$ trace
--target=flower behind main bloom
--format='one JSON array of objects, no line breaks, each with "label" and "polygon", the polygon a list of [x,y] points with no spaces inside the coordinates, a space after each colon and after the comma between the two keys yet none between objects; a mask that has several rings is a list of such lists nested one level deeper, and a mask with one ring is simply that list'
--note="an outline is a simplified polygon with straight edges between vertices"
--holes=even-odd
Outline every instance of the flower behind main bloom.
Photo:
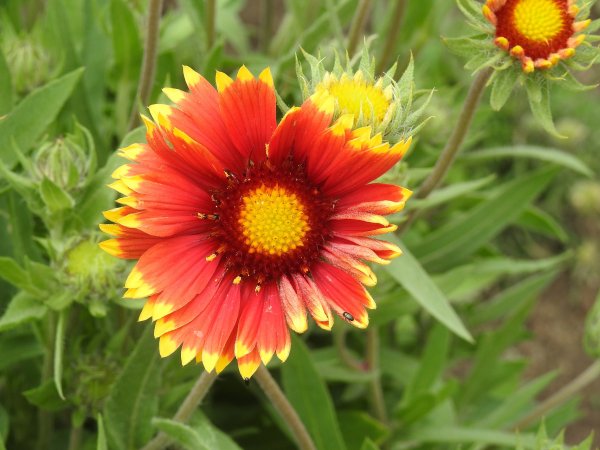
[{"label": "flower behind main bloom", "polygon": [[590,19],[575,21],[580,10],[574,0],[487,0],[483,8],[483,14],[492,24],[495,28],[495,44],[521,61],[523,70],[527,73],[532,72],[537,68],[546,69],[552,67],[562,60],[572,57],[575,53],[575,49],[585,40],[585,34],[575,34],[586,28],[591,23]]},{"label": "flower behind main bloom", "polygon": [[136,144],[121,150],[121,155],[133,162],[116,169],[111,187],[126,196],[118,200],[123,206],[104,213],[113,224],[102,224],[101,228],[116,238],[102,242],[103,249],[118,257],[139,260],[126,281],[126,298],[148,298],[139,320],[153,318],[161,356],[167,356],[180,347],[182,363],[201,360],[207,371],[222,371],[236,356],[242,377],[250,378],[261,362],[267,364],[275,353],[283,362],[291,351],[288,327],[299,333],[307,329],[307,310],[320,327],[331,330],[334,312],[360,329],[368,326],[367,308],[374,308],[376,304],[362,285],[373,286],[377,281],[366,261],[384,264],[401,252],[395,245],[370,237],[396,229],[383,216],[401,210],[411,191],[395,185],[370,183],[401,159],[410,144],[410,139],[391,146],[367,127],[353,129],[355,117],[347,113],[334,120],[334,100],[324,91],[307,99],[301,107],[291,109],[277,125],[275,94],[270,69],[265,69],[257,79],[242,65],[235,80],[218,71],[216,79],[217,90],[189,67],[183,69],[190,92],[164,89],[176,106],[154,105],[149,108],[155,122],[145,118],[148,144]]}]

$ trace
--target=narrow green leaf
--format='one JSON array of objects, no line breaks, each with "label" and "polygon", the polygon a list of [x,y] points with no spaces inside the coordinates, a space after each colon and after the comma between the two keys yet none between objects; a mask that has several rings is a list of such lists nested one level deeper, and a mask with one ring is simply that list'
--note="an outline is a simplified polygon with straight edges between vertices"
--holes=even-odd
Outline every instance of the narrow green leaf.
[{"label": "narrow green leaf", "polygon": [[13,90],[10,70],[1,48],[0,50],[0,121],[2,116],[8,113],[12,109],[13,101]]},{"label": "narrow green leaf", "polygon": [[496,175],[492,174],[487,177],[475,180],[452,184],[446,187],[434,190],[426,199],[415,199],[410,201],[407,205],[408,209],[421,209],[430,208],[437,205],[444,204],[454,199],[481,189],[496,179]]},{"label": "narrow green leaf", "polygon": [[0,332],[2,332],[32,321],[38,320],[45,316],[47,309],[42,302],[38,299],[25,292],[20,292],[14,296],[0,319]]},{"label": "narrow green leaf", "polygon": [[160,369],[156,344],[150,332],[146,330],[140,338],[136,347],[128,359],[122,371],[115,382],[105,405],[104,412],[105,426],[111,449],[126,450],[135,450],[141,448],[152,436],[151,418],[155,416],[158,408],[158,399],[156,393],[160,383]]},{"label": "narrow green leaf", "polygon": [[30,403],[45,411],[59,411],[66,408],[70,405],[59,397],[54,380],[49,379],[41,385],[23,392],[23,394]]},{"label": "narrow green leaf", "polygon": [[9,167],[13,167],[17,160],[13,147],[15,143],[22,151],[27,152],[38,140],[49,124],[53,122],[72,92],[82,74],[83,69],[78,69],[57,79],[34,91],[18,104],[5,119],[0,120],[0,153],[2,161]]},{"label": "narrow green leaf", "polygon": [[380,450],[378,446],[370,439],[369,438],[365,438],[361,447],[360,446],[360,450]]},{"label": "narrow green leaf", "polygon": [[556,239],[562,242],[567,242],[570,238],[559,222],[546,212],[538,208],[532,206],[523,213],[515,224],[527,230],[542,234],[548,237]]},{"label": "narrow green leaf", "polygon": [[495,72],[495,76],[492,85],[490,100],[491,108],[498,112],[504,105],[510,96],[519,77],[519,71],[513,67],[509,68],[510,69]]},{"label": "narrow green leaf", "polygon": [[35,292],[29,275],[13,258],[2,256],[4,257],[0,257],[0,278],[2,278],[14,286],[21,289],[26,290],[29,292]]},{"label": "narrow green leaf", "polygon": [[415,428],[414,432],[409,436],[410,442],[426,443],[453,444],[464,445],[470,443],[475,443],[479,445],[492,445],[505,446],[513,448],[519,443],[526,449],[530,449],[534,448],[535,439],[532,435],[524,434],[516,435],[512,433],[486,429],[466,428],[447,426],[440,426],[431,428]]},{"label": "narrow green leaf", "polygon": [[97,418],[97,426],[98,430],[96,450],[108,450],[108,448],[105,431],[103,418],[101,413],[98,413]]},{"label": "narrow green leaf", "polygon": [[508,146],[496,147],[472,152],[460,157],[467,161],[496,160],[499,158],[530,158],[553,163],[565,167],[583,175],[590,177],[594,175],[593,171],[581,160],[574,155],[568,153],[558,149],[532,145],[517,145],[513,146]]},{"label": "narrow green leaf", "polygon": [[75,203],[72,197],[60,187],[50,180],[44,177],[40,185],[40,194],[46,206],[47,206],[51,213],[55,213],[72,208]]},{"label": "narrow green leaf", "polygon": [[58,393],[61,399],[65,400],[62,386],[63,358],[65,339],[65,323],[67,311],[63,310],[58,315],[54,346],[54,359],[53,366],[54,382]]},{"label": "narrow green leaf", "polygon": [[556,130],[553,120],[550,105],[550,95],[549,86],[546,80],[544,80],[539,91],[540,97],[538,102],[538,92],[529,88],[530,84],[527,84],[527,89],[530,107],[533,115],[546,131],[557,138],[566,138]]},{"label": "narrow green leaf", "polygon": [[205,434],[204,436],[200,436],[194,429],[187,425],[170,419],[158,418],[152,419],[152,424],[176,442],[188,450],[216,450],[216,439],[214,434]]},{"label": "narrow green leaf", "polygon": [[338,415],[341,430],[348,450],[361,450],[365,445],[361,445],[365,439],[373,442],[380,442],[390,433],[387,427],[363,411],[341,411]]},{"label": "narrow green leaf", "polygon": [[318,449],[341,450],[346,449],[340,430],[331,398],[326,386],[319,376],[312,360],[310,354],[303,341],[292,334],[292,351],[288,360],[282,367],[282,383],[287,396],[310,433]]},{"label": "narrow green leaf", "polygon": [[439,325],[433,327],[428,337],[427,343],[421,358],[421,363],[418,370],[407,389],[403,401],[408,402],[418,395],[425,392],[429,391],[441,376],[444,370],[450,342],[450,335],[447,329]]},{"label": "narrow green leaf", "polygon": [[426,239],[413,246],[412,250],[424,266],[436,271],[447,270],[463,261],[496,236],[505,228],[518,218],[529,205],[545,188],[557,173],[557,169],[553,167],[546,167],[538,170],[527,176],[510,181],[497,190],[492,197],[483,201],[471,210],[428,235]]},{"label": "narrow green leaf", "polygon": [[419,262],[408,250],[399,239],[391,235],[388,239],[401,248],[403,252],[402,256],[393,260],[389,265],[384,266],[385,270],[408,291],[419,304],[435,318],[460,337],[470,342],[474,342],[472,337],[450,304],[448,300],[423,268]]},{"label": "narrow green leaf", "polygon": [[4,370],[12,365],[28,359],[38,357],[43,354],[44,350],[34,336],[30,332],[24,333],[18,333],[19,330],[14,330],[14,332],[3,335],[0,341],[0,355],[3,355],[0,359],[0,371]]}]

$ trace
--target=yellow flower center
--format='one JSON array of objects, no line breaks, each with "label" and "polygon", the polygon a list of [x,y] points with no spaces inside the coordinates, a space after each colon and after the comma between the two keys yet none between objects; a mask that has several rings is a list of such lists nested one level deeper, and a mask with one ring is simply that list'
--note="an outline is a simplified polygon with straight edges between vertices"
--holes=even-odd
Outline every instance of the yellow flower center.
[{"label": "yellow flower center", "polygon": [[256,252],[271,255],[282,255],[303,245],[303,239],[310,228],[304,206],[297,195],[278,185],[272,186],[265,186],[264,184],[250,192],[242,198],[243,203],[240,212],[240,217],[238,221],[241,226],[245,244],[249,247],[251,253]]},{"label": "yellow flower center", "polygon": [[515,6],[513,18],[515,26],[523,36],[533,41],[542,42],[546,42],[557,36],[563,28],[563,21],[562,12],[556,1],[552,0],[522,0]]},{"label": "yellow flower center", "polygon": [[390,106],[390,102],[382,89],[371,84],[351,79],[336,81],[328,86],[329,93],[336,98],[340,109],[342,113],[349,113],[359,117],[361,111],[364,119],[370,119],[373,117],[379,121],[383,120]]}]

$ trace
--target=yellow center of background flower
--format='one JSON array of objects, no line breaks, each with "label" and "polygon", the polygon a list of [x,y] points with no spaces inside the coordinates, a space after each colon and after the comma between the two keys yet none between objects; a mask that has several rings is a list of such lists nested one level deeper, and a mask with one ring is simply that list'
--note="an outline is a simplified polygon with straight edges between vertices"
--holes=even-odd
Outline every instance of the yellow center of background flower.
[{"label": "yellow center of background flower", "polygon": [[379,121],[383,120],[389,108],[390,104],[382,89],[366,83],[353,80],[342,80],[332,83],[329,87],[330,94],[335,97],[337,101],[342,113],[349,113],[359,117],[361,111],[365,119],[371,119],[372,116]]},{"label": "yellow center of background flower", "polygon": [[515,6],[513,18],[515,26],[524,37],[533,41],[546,42],[557,36],[563,28],[563,20],[561,10],[555,1],[551,0],[522,0]]},{"label": "yellow center of background flower", "polygon": [[243,197],[239,220],[245,240],[245,244],[249,247],[251,253],[255,252],[272,255],[281,255],[293,250],[302,245],[304,237],[310,228],[304,206],[297,195],[278,185],[268,187],[264,185],[251,191]]}]

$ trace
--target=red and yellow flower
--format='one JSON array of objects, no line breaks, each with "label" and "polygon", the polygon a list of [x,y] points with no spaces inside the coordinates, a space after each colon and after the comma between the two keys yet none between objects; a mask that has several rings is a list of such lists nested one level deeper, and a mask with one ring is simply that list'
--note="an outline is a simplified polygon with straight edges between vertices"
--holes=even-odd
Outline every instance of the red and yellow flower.
[{"label": "red and yellow flower", "polygon": [[218,71],[215,88],[191,68],[183,68],[189,91],[164,89],[176,106],[154,105],[149,108],[154,121],[145,118],[147,144],[135,144],[121,150],[120,155],[132,161],[115,170],[111,187],[125,196],[117,200],[122,206],[104,213],[113,224],[102,224],[101,229],[115,237],[100,244],[106,251],[118,257],[138,260],[126,281],[126,298],[148,298],[139,319],[153,319],[162,357],[169,355],[180,347],[182,363],[201,361],[207,371],[221,371],[236,357],[242,377],[249,378],[261,363],[267,364],[275,355],[284,362],[290,351],[289,328],[300,333],[307,329],[307,311],[321,328],[332,329],[334,314],[362,329],[368,325],[367,309],[376,305],[364,286],[373,286],[377,281],[367,262],[386,263],[401,253],[397,246],[375,238],[396,228],[383,217],[402,209],[411,192],[402,187],[372,182],[400,160],[410,145],[410,138],[391,146],[369,127],[354,128],[356,117],[347,113],[334,118],[335,100],[325,91],[309,97],[300,107],[290,109],[278,125],[276,118],[276,98],[270,71],[266,68],[256,79],[243,65],[235,80]]},{"label": "red and yellow flower", "polygon": [[537,69],[549,69],[562,60],[570,58],[575,54],[575,50],[585,39],[585,34],[578,34],[591,23],[591,19],[581,20],[576,20],[580,10],[575,0],[487,0],[482,9],[484,16],[495,28],[495,44],[515,58],[520,59],[524,73],[530,73]]}]

